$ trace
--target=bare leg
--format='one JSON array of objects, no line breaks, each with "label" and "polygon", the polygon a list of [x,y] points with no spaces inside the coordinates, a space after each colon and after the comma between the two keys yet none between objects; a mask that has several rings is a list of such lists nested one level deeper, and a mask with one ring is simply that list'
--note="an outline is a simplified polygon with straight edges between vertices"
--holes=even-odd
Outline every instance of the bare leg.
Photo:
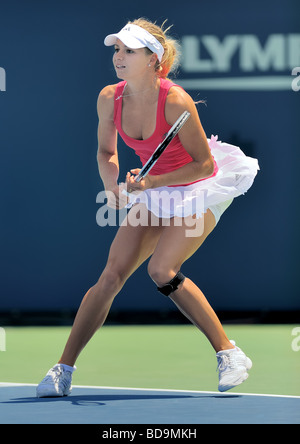
[{"label": "bare leg", "polygon": [[74,321],[72,329],[63,353],[59,361],[57,362],[73,366],[82,350],[94,334],[104,323],[114,298],[121,289],[122,285],[109,285],[105,277],[105,273],[104,271],[98,282],[88,290],[82,301]]},{"label": "bare leg", "polygon": [[[204,217],[204,231],[202,235],[198,237],[186,237],[186,225],[167,227],[161,236],[149,264],[148,270],[151,277],[156,282],[158,286],[162,286],[171,280],[180,269],[183,262],[191,256],[198,249],[215,226],[215,220],[213,214],[208,210]],[[186,317],[202,331],[209,340],[216,352],[226,349],[235,348],[230,342],[216,314],[210,305],[202,292],[190,279],[186,278],[177,290],[169,296]]]},{"label": "bare leg", "polygon": [[94,334],[104,323],[114,298],[119,292],[128,278],[152,253],[157,243],[161,229],[160,227],[142,226],[132,226],[128,223],[121,226],[112,244],[106,266],[98,281],[86,294],[83,299],[76,316],[69,338],[59,362],[67,365],[74,366],[77,358],[84,347]]},{"label": "bare leg", "polygon": [[216,314],[210,305],[202,292],[190,279],[186,278],[180,288],[174,292],[170,296],[173,301],[186,317],[202,331],[209,340],[216,352],[228,349],[235,347],[230,342]]}]

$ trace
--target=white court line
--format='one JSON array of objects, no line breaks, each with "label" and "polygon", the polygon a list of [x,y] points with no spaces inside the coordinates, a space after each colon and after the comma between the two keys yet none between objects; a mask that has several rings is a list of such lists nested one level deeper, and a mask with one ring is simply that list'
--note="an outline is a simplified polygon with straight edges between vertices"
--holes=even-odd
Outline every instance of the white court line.
[{"label": "white court line", "polygon": [[[160,389],[142,388],[120,387],[101,386],[79,385],[72,385],[73,388],[101,389],[118,390],[150,391],[163,392],[191,393],[197,394],[217,394],[221,396],[223,395],[225,396],[229,394],[248,396],[272,397],[281,398],[291,398],[300,399],[300,396],[287,395],[267,394],[244,393],[230,392],[232,391],[227,392],[209,391],[184,390],[172,389]],[[6,387],[29,386],[36,387],[38,384],[26,383],[16,383],[10,382],[6,383],[4,382],[0,382],[0,387]]]}]

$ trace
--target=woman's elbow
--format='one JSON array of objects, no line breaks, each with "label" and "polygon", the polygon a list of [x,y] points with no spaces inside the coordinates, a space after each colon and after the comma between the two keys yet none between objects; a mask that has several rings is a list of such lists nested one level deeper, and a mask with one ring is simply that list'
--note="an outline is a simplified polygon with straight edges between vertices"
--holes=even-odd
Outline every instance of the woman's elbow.
[{"label": "woman's elbow", "polygon": [[205,177],[209,177],[213,175],[215,168],[215,164],[213,158],[208,158],[202,166],[202,172],[204,173]]}]

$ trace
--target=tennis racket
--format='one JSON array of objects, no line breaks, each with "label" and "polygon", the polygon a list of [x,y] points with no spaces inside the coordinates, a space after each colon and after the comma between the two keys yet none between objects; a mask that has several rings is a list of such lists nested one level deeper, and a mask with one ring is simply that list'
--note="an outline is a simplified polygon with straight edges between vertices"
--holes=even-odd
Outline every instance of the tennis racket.
[{"label": "tennis racket", "polygon": [[170,129],[167,134],[165,138],[157,147],[152,155],[142,168],[139,173],[135,178],[135,182],[140,182],[149,172],[153,167],[161,155],[182,127],[186,122],[190,116],[190,114],[188,111],[184,111],[174,124]]}]

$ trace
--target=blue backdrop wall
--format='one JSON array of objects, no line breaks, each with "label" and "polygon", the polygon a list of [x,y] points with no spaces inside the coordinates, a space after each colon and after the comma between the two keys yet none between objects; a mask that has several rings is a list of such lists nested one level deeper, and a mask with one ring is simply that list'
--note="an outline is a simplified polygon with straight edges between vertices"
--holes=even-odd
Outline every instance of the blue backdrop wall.
[{"label": "blue backdrop wall", "polygon": [[[111,62],[112,48],[103,47],[103,39],[109,33],[118,31],[128,20],[143,16],[161,23],[166,19],[173,25],[172,34],[182,43],[182,61],[175,80],[183,85],[195,99],[206,99],[207,106],[199,105],[199,114],[208,136],[218,134],[220,140],[240,145],[247,154],[258,158],[261,168],[254,185],[246,195],[238,198],[224,216],[214,233],[192,259],[184,265],[183,271],[198,283],[217,310],[299,310],[299,160],[300,64],[300,9],[298,0],[254,2],[193,0],[183,3],[179,1],[123,2],[119,0],[106,4],[98,0],[73,1],[0,0],[0,82],[1,212],[0,311],[76,309],[87,289],[95,283],[105,264],[109,247],[118,227],[99,227],[95,221],[99,205],[95,197],[104,188],[98,174],[96,159],[97,143],[96,135],[97,125],[96,102],[99,91],[107,84],[117,82]],[[113,305],[113,310],[151,309],[169,310],[174,306],[159,295],[147,274],[145,265],[128,281]],[[133,154],[120,142],[119,147],[122,181],[127,170],[140,165]]]}]

